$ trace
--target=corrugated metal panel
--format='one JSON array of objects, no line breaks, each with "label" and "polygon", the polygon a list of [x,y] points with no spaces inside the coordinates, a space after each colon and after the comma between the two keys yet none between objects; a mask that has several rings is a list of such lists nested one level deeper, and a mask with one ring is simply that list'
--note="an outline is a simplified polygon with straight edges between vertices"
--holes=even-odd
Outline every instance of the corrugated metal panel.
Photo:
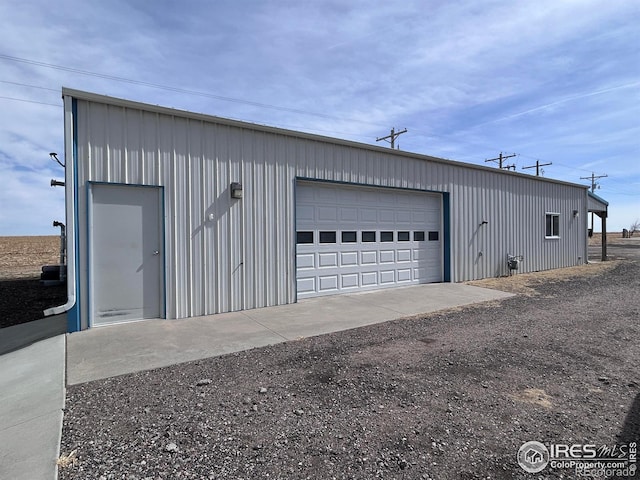
[{"label": "corrugated metal panel", "polygon": [[[219,123],[194,114],[193,118],[123,105],[112,105],[80,99],[78,105],[79,202],[81,219],[86,218],[86,182],[106,182],[163,186],[165,196],[167,317],[178,318],[295,302],[295,178],[302,178],[400,188],[450,192],[452,281],[461,281],[507,274],[506,254],[524,255],[523,272],[576,265],[585,261],[586,214],[574,218],[573,211],[586,212],[587,200],[583,187],[494,170],[472,168],[391,151],[357,148],[353,145]],[[545,212],[560,213],[560,239],[545,239]],[[87,233],[81,229],[80,260],[82,273],[86,275]],[[241,182],[245,188],[243,200],[230,199],[230,182]],[[88,287],[81,288],[85,307]]]},{"label": "corrugated metal panel", "polygon": [[596,212],[606,212],[608,207],[608,202],[607,202],[596,195],[588,191],[588,210]]}]

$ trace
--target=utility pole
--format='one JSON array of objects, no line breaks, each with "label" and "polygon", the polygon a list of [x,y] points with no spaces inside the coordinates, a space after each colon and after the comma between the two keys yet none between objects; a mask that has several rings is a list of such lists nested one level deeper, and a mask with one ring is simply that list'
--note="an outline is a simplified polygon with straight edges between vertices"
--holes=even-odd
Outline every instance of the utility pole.
[{"label": "utility pole", "polygon": [[391,134],[384,137],[377,138],[376,141],[382,141],[382,140],[386,141],[390,143],[390,146],[393,150],[395,147],[395,139],[400,135],[407,132],[407,131],[406,127],[403,131],[395,132],[395,128],[391,128]]},{"label": "utility pole", "polygon": [[[593,194],[596,188],[600,188],[598,183],[596,181],[597,179],[604,178],[608,176],[607,174],[602,174],[604,175],[596,176],[592,171],[592,175],[589,177],[580,177],[580,179],[592,180],[591,181],[591,191]],[[591,212],[591,231],[593,234],[594,226],[594,214],[595,213]]]},{"label": "utility pole", "polygon": [[591,190],[593,194],[596,188],[600,188],[596,180],[597,179],[608,177],[609,176],[605,174],[603,175],[597,176],[596,177],[594,173],[589,177],[580,177],[580,179],[592,180],[591,181]]},{"label": "utility pole", "polygon": [[522,167],[522,169],[536,168],[536,176],[540,176],[540,167],[545,166],[552,165],[552,162],[541,164],[540,165],[539,160],[536,160],[536,165]]},{"label": "utility pole", "polygon": [[502,169],[507,169],[514,168],[515,171],[515,165],[503,167],[503,163],[505,159],[511,158],[516,156],[516,154],[515,153],[510,155],[505,155],[501,152],[498,157],[490,159],[486,159],[485,162],[491,162],[489,161],[498,162],[499,168]]}]

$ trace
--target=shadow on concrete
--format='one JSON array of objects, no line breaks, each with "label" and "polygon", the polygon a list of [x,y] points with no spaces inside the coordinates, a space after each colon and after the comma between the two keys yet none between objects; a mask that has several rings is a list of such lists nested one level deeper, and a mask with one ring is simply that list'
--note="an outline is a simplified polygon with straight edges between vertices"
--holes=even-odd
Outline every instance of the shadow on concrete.
[{"label": "shadow on concrete", "polygon": [[67,329],[67,321],[65,313],[13,326],[0,329],[0,355],[2,355],[23,348],[36,342],[62,334],[66,333]]},{"label": "shadow on concrete", "polygon": [[620,443],[640,442],[640,392],[636,397],[627,415],[621,432],[618,436]]}]

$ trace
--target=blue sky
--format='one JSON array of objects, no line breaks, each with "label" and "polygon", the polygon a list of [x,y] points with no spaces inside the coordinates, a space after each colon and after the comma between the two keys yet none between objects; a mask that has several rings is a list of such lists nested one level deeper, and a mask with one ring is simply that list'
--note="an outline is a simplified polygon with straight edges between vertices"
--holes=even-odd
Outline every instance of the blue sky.
[{"label": "blue sky", "polygon": [[608,230],[619,231],[640,218],[640,2],[633,0],[541,0],[535,1],[489,0],[373,2],[356,0],[326,1],[145,1],[5,0],[0,3],[0,24],[3,34],[0,50],[0,171],[3,187],[0,191],[0,235],[58,234],[51,221],[64,220],[63,189],[49,187],[50,178],[63,178],[62,169],[49,158],[48,152],[63,153],[62,86],[155,104],[373,144],[393,127],[409,131],[398,138],[400,149],[482,165],[501,152],[519,154],[510,160],[522,174],[535,174],[535,169],[521,170],[525,166],[546,163],[544,177],[591,185],[580,177],[605,174],[596,193],[610,202]]}]

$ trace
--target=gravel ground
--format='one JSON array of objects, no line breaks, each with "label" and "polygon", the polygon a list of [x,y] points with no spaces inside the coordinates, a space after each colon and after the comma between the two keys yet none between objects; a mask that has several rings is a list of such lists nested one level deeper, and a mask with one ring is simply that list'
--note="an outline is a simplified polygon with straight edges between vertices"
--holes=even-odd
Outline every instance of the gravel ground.
[{"label": "gravel ground", "polygon": [[352,479],[576,478],[573,470],[548,468],[538,474],[525,473],[516,462],[518,447],[533,439],[548,444],[585,444],[610,445],[640,440],[640,248],[610,249],[613,256],[628,258],[592,274],[538,280],[533,274],[526,293],[505,300],[311,338],[195,362],[73,386],[68,389],[61,450],[66,455],[74,452],[60,471],[60,479]]}]

